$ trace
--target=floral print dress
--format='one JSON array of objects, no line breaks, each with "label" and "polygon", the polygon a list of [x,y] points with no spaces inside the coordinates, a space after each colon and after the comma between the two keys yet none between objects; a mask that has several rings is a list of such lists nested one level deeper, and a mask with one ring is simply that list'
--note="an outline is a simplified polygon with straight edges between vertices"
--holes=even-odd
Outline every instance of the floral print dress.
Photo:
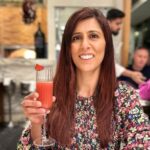
[{"label": "floral print dress", "polygon": [[[115,93],[115,105],[113,114],[115,119],[112,120],[112,124],[114,129],[113,135],[113,139],[104,150],[150,150],[150,123],[147,115],[145,115],[142,108],[140,104],[138,95],[134,89],[128,85],[123,82],[120,82],[118,87]],[[70,147],[63,147],[56,143],[52,149],[56,150],[60,149],[61,150],[97,150],[101,149],[100,146],[100,140],[97,133],[96,114],[93,102],[93,97],[86,98],[84,97],[78,96],[76,100],[75,107],[75,131],[74,135],[72,139],[72,143]],[[17,150],[35,150],[33,142],[30,136],[30,130],[31,128],[30,125],[23,131],[17,146]]]}]

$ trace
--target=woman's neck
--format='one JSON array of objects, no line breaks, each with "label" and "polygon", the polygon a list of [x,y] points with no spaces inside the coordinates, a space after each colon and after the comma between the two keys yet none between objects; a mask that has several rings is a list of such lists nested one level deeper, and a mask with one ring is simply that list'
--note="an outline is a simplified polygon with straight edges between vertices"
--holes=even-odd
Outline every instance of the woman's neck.
[{"label": "woman's neck", "polygon": [[86,73],[88,72],[80,73],[82,72],[77,72],[77,95],[85,97],[89,97],[93,95],[95,91],[97,84],[97,83],[99,76],[99,72],[89,73],[90,72]]}]

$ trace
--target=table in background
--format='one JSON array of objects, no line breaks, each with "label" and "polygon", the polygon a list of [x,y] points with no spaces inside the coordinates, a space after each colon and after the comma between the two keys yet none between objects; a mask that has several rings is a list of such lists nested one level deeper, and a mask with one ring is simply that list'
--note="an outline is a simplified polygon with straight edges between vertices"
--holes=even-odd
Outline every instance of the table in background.
[{"label": "table in background", "polygon": [[140,102],[143,107],[145,113],[148,114],[148,115],[150,119],[150,100],[142,100],[141,98]]}]

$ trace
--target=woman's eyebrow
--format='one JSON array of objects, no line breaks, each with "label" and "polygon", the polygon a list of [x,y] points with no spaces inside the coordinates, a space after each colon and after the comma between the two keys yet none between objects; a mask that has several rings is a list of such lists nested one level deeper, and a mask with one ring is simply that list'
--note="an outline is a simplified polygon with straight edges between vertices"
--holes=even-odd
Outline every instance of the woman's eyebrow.
[{"label": "woman's eyebrow", "polygon": [[[101,31],[95,30],[90,30],[86,32],[89,33],[95,33],[102,34]],[[82,32],[74,32],[73,35],[78,35],[82,34]]]},{"label": "woman's eyebrow", "polygon": [[97,30],[91,30],[87,32],[92,33],[96,33],[101,34],[103,33]]},{"label": "woman's eyebrow", "polygon": [[74,32],[73,35],[77,35],[81,34],[81,32]]}]

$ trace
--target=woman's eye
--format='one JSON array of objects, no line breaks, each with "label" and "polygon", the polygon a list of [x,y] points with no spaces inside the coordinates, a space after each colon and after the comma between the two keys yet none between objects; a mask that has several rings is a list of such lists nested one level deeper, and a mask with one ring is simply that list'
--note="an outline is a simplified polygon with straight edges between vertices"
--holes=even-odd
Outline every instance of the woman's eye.
[{"label": "woman's eye", "polygon": [[92,39],[97,39],[99,36],[96,34],[91,34],[89,37]]},{"label": "woman's eye", "polygon": [[79,36],[73,36],[72,38],[72,42],[74,42],[80,40],[82,38]]}]

